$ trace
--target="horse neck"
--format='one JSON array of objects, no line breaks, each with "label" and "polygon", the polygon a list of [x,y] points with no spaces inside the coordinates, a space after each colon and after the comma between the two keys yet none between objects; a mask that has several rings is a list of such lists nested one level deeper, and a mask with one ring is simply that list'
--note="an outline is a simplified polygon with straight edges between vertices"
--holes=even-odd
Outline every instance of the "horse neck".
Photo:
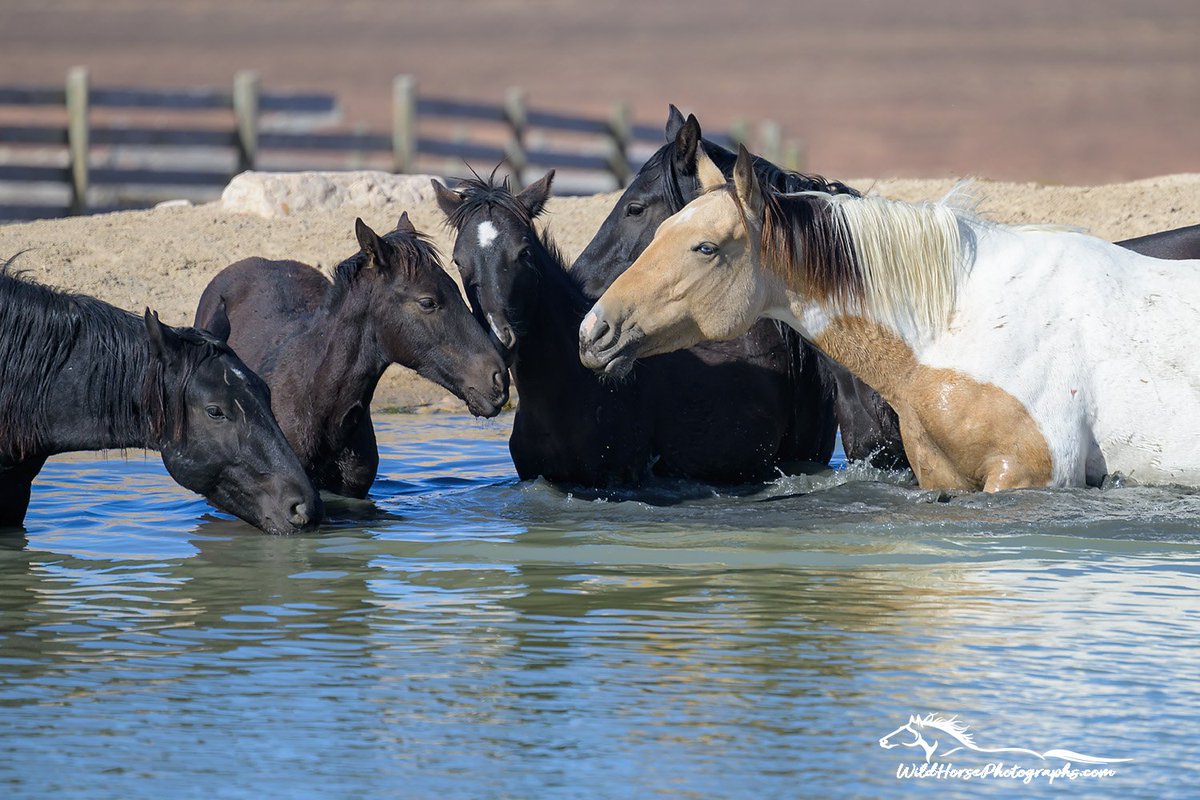
[{"label": "horse neck", "polygon": [[369,404],[374,391],[389,362],[382,354],[377,335],[377,324],[373,310],[373,292],[371,284],[361,277],[332,304],[322,304],[299,333],[289,338],[276,364],[294,373],[301,390],[289,392],[300,408],[308,409],[319,417],[342,413],[356,403]]},{"label": "horse neck", "polygon": [[529,238],[533,245],[533,262],[538,274],[532,313],[517,326],[519,338],[518,357],[513,369],[516,381],[527,383],[546,377],[553,380],[573,371],[586,372],[578,359],[578,329],[589,303],[583,291],[564,267],[553,246],[548,246],[538,234]]},{"label": "horse neck", "polygon": [[[793,284],[798,278],[784,278],[764,268],[759,272],[767,276],[769,301],[767,315],[783,320],[892,402],[904,392],[921,353],[943,335],[955,308],[964,273],[956,251],[949,266],[932,267],[929,275],[915,275],[905,272],[900,259],[894,258],[890,266],[872,268],[875,276],[890,283],[884,286],[866,286],[860,297],[851,292],[846,295],[819,296]],[[949,239],[931,231],[931,242],[944,245],[942,253],[962,246],[958,238]],[[977,258],[975,230],[967,228],[973,259]],[[874,248],[892,258],[886,237]]]},{"label": "horse neck", "polygon": [[[155,431],[156,425],[161,431],[163,409],[145,407],[144,392],[149,372],[155,368],[141,322],[130,316],[115,328],[102,334],[85,325],[59,368],[53,371],[53,383],[45,394],[35,426],[42,427],[43,450],[48,453],[140,447],[157,450],[161,445],[161,434]],[[171,391],[168,387],[164,392],[164,402],[170,403]]]}]

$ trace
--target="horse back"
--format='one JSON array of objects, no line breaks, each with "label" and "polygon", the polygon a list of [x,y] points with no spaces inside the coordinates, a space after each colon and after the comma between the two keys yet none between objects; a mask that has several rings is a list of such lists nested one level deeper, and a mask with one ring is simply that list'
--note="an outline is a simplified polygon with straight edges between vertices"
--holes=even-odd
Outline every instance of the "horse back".
[{"label": "horse back", "polygon": [[206,327],[211,323],[219,305],[223,299],[230,326],[229,345],[252,370],[260,371],[269,355],[276,351],[280,342],[305,324],[320,304],[331,283],[317,268],[293,260],[272,260],[253,257],[233,263],[220,272],[207,286],[199,301],[195,321],[196,327]]}]

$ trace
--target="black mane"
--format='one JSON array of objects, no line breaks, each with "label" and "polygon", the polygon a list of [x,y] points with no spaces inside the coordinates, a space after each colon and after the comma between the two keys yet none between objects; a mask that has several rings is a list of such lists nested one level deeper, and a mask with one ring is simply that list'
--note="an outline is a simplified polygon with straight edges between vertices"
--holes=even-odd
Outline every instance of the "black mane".
[{"label": "black mane", "polygon": [[198,364],[225,348],[217,340],[195,329],[174,329],[174,333],[190,345],[179,368],[166,375],[159,360],[151,357],[149,341],[142,318],[90,296],[60,291],[11,273],[11,260],[0,269],[0,459],[20,460],[39,451],[48,437],[46,405],[57,382],[65,379],[63,369],[74,356],[76,365],[85,365],[74,393],[79,415],[103,420],[110,441],[143,443],[149,447],[159,447],[170,423],[177,439],[184,437],[184,414],[171,415],[170,409],[181,407],[183,390]]},{"label": "black mane", "polygon": [[[380,238],[397,251],[401,262],[414,275],[424,270],[441,269],[439,252],[429,237],[419,231],[402,229],[394,229]],[[333,286],[327,298],[328,307],[335,307],[343,301],[367,264],[369,259],[366,253],[360,249],[356,253],[340,263],[333,270]]]},{"label": "black mane", "polygon": [[[786,194],[808,191],[816,191],[828,194],[848,194],[856,197],[861,196],[858,191],[839,181],[830,181],[820,175],[801,173],[783,169],[763,158],[755,156],[753,162],[756,175],[763,186],[777,192]],[[683,175],[679,171],[676,155],[676,143],[673,139],[657,151],[652,160],[659,171],[665,194],[669,201],[670,213],[678,213],[688,203],[680,187],[688,182],[698,189],[699,185],[695,174]],[[731,176],[737,155],[708,140],[703,140],[702,144],[705,151],[724,175]]]}]

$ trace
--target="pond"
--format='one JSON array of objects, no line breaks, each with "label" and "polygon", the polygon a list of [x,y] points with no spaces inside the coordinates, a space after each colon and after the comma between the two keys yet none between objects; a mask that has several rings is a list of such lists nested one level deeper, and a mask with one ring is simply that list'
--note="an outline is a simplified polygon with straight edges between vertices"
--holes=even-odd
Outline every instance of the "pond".
[{"label": "pond", "polygon": [[[916,489],[908,476],[844,468],[731,490],[670,482],[636,495],[599,497],[516,480],[505,446],[511,417],[485,424],[457,415],[397,415],[378,421],[383,460],[373,509],[343,502],[334,523],[311,535],[273,538],[218,513],[170,481],[155,454],[72,455],[50,461],[36,485],[25,534],[0,538],[0,787],[12,798],[357,797],[1021,797],[1052,792],[1081,797],[1194,797],[1200,706],[1200,495],[1189,491],[1135,487],[950,496]],[[942,735],[939,753],[879,742],[915,716],[934,713],[966,723],[974,747]],[[1075,754],[1122,761],[1080,764]]]}]

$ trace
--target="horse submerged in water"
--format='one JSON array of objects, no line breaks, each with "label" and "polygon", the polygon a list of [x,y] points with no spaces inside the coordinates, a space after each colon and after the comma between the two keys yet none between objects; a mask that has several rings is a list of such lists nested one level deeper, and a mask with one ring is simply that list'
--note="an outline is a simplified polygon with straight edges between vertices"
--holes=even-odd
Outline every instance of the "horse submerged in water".
[{"label": "horse submerged in water", "polygon": [[509,397],[507,367],[485,332],[480,330],[452,279],[441,266],[435,247],[412,225],[405,212],[392,232],[380,237],[360,219],[356,220],[356,238],[361,249],[335,267],[332,282],[315,268],[296,261],[241,260],[225,268],[207,285],[197,306],[196,325],[205,326],[224,319],[230,346],[270,385],[272,406],[281,428],[318,488],[353,498],[365,498],[377,474],[379,456],[369,407],[384,369],[394,362],[410,368],[464,400],[472,413],[483,418],[498,415]]},{"label": "horse submerged in water", "polygon": [[1182,333],[1200,328],[1200,261],[1163,262],[1077,232],[993,223],[946,204],[915,205],[878,198],[850,198],[818,193],[779,195],[762,189],[745,148],[741,148],[731,184],[706,157],[700,165],[704,194],[665,223],[638,261],[610,287],[580,324],[581,359],[593,369],[625,370],[636,358],[737,335],[763,316],[785,321],[877,389],[897,411],[910,462],[922,487],[992,491],[1031,486],[1095,485],[1114,472],[1145,483],[1200,485],[1200,353]]},{"label": "horse submerged in water", "polygon": [[[490,329],[511,360],[520,400],[509,443],[514,466],[522,480],[542,476],[553,482],[603,488],[639,485],[652,475],[728,485],[773,477],[788,441],[796,394],[791,387],[794,354],[780,337],[771,347],[749,338],[720,348],[676,353],[646,361],[628,381],[605,381],[580,364],[576,342],[579,324],[591,302],[551,241],[534,226],[549,197],[553,171],[516,196],[493,178],[464,179],[453,191],[434,181],[438,202],[457,234],[453,255],[481,329]],[[821,444],[810,456],[828,459],[833,432],[826,419],[809,419],[801,437]],[[823,395],[821,387],[809,387],[815,401]],[[716,382],[724,391],[705,391]]]},{"label": "horse submerged in water", "polygon": [[170,475],[181,485],[202,495],[218,508],[235,515],[269,533],[290,533],[314,527],[321,517],[321,502],[270,412],[267,386],[218,338],[203,330],[165,326],[148,310],[141,318],[92,297],[59,291],[9,273],[10,261],[0,272],[0,529],[21,527],[30,501],[31,485],[49,456],[72,451],[141,448],[158,450]]}]

